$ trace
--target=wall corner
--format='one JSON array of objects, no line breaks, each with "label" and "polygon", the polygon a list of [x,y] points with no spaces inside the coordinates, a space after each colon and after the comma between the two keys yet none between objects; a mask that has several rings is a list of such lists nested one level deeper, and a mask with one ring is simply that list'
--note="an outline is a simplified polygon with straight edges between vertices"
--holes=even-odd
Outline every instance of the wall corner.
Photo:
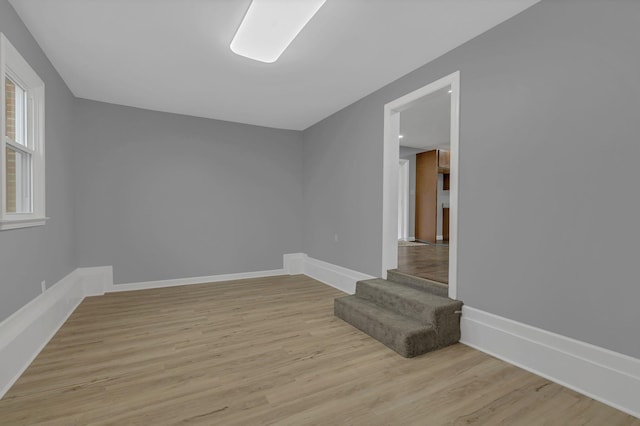
[{"label": "wall corner", "polygon": [[113,286],[113,266],[102,266],[104,267],[99,267],[77,268],[77,274],[80,279],[84,294],[85,297],[96,296],[102,295],[109,291]]},{"label": "wall corner", "polygon": [[284,269],[288,275],[295,275],[304,274],[304,267],[307,256],[305,253],[295,253],[291,254],[283,254],[283,263]]}]

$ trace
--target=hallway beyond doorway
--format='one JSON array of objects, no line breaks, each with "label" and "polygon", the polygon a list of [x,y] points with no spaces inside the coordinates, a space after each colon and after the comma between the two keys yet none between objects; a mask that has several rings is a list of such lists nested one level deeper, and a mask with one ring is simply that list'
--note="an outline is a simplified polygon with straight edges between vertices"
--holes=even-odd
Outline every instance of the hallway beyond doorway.
[{"label": "hallway beyond doorway", "polygon": [[448,274],[449,264],[449,248],[448,244],[423,244],[407,246],[399,243],[398,252],[398,265],[397,270],[406,274],[447,284],[449,280]]}]

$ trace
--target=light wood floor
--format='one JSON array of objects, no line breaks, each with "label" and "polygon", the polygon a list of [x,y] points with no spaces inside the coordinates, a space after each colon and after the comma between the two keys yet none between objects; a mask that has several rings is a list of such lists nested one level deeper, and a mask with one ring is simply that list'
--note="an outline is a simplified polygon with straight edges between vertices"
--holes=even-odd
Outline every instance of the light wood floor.
[{"label": "light wood floor", "polygon": [[397,270],[410,275],[428,279],[443,283],[448,283],[449,251],[449,246],[440,244],[438,245],[425,245],[418,246],[398,246],[398,265]]},{"label": "light wood floor", "polygon": [[0,403],[0,425],[81,425],[88,424],[141,425],[190,424],[215,425],[431,425],[452,424],[565,425],[640,425],[639,420],[527,372],[460,344],[413,359],[403,358],[332,315],[333,298],[342,294],[305,276],[291,276],[111,294],[85,300]]}]

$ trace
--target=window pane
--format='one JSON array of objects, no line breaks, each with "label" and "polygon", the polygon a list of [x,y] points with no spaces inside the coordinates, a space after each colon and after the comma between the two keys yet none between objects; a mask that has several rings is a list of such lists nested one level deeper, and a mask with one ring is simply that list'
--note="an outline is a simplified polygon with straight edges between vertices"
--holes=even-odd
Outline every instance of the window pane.
[{"label": "window pane", "polygon": [[26,145],[25,128],[26,130],[26,116],[25,109],[26,105],[25,98],[25,92],[20,86],[16,84],[10,79],[6,77],[5,82],[5,92],[6,136],[15,142],[22,145]]},{"label": "window pane", "polygon": [[31,155],[6,147],[6,209],[7,213],[28,213],[32,212],[31,192]]},{"label": "window pane", "polygon": [[5,80],[5,97],[6,131],[6,136],[11,139],[15,141],[15,84],[7,78]]}]

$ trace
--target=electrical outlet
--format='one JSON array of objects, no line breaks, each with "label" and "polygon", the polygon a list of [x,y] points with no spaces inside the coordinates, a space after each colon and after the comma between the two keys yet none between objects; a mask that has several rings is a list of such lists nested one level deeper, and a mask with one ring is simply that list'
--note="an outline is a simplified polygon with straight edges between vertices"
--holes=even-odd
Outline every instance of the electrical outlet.
[{"label": "electrical outlet", "polygon": [[41,289],[43,293],[46,291],[46,281],[43,280],[41,283]]}]

